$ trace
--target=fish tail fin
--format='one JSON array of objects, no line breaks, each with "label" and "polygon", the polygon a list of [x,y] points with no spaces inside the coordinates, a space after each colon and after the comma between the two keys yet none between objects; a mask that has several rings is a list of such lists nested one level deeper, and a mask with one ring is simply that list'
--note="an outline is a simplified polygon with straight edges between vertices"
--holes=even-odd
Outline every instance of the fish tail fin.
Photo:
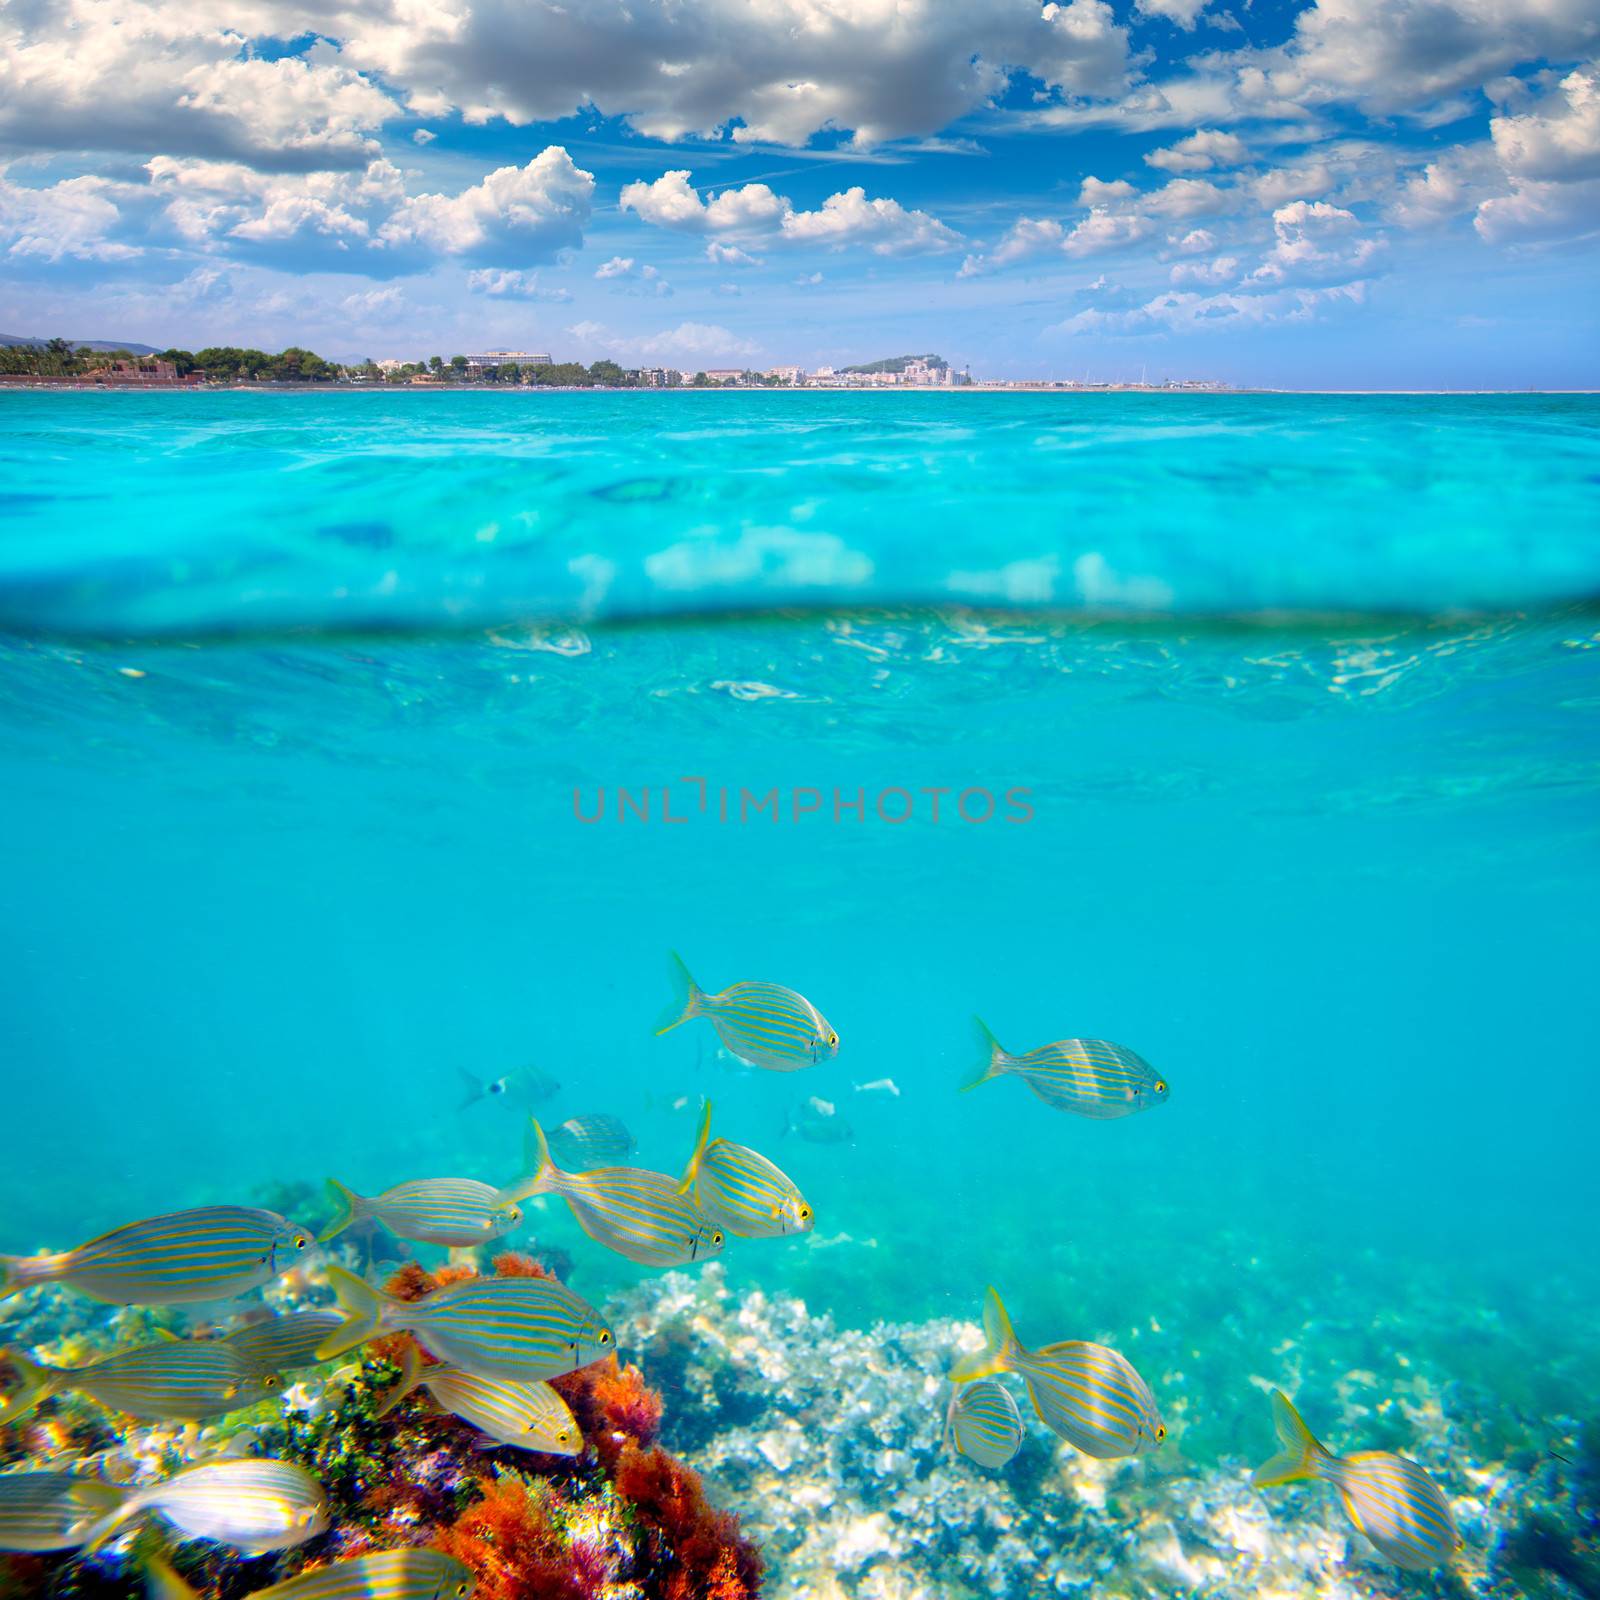
[{"label": "fish tail fin", "polygon": [[13,1375],[13,1386],[0,1406],[0,1424],[9,1423],[25,1415],[42,1401],[63,1387],[62,1373],[34,1361],[14,1348],[0,1348],[0,1367]]},{"label": "fish tail fin", "polygon": [[407,1339],[400,1360],[400,1378],[385,1394],[374,1410],[374,1417],[380,1419],[388,1415],[400,1404],[402,1400],[420,1385],[423,1370],[420,1351],[414,1339]]},{"label": "fish tail fin", "polygon": [[140,1514],[145,1509],[145,1502],[138,1493],[128,1494],[117,1506],[102,1517],[74,1535],[80,1542],[79,1555],[89,1556],[120,1531],[125,1524]]},{"label": "fish tail fin", "polygon": [[544,1130],[536,1118],[530,1118],[524,1141],[524,1163],[529,1175],[497,1192],[499,1202],[515,1204],[536,1195],[555,1192],[555,1181],[563,1175],[552,1157]]},{"label": "fish tail fin", "polygon": [[197,1600],[196,1592],[173,1568],[163,1554],[153,1554],[145,1560],[143,1573],[147,1600]]},{"label": "fish tail fin", "polygon": [[1271,1397],[1274,1426],[1284,1449],[1255,1470],[1251,1481],[1260,1488],[1320,1476],[1320,1463],[1329,1455],[1324,1446],[1317,1440],[1287,1397],[1280,1390],[1273,1390]]},{"label": "fish tail fin", "polygon": [[703,1013],[705,996],[694,980],[682,958],[674,950],[671,954],[670,974],[674,987],[674,998],[658,1019],[658,1023],[655,1031],[658,1036]]},{"label": "fish tail fin", "polygon": [[951,1381],[960,1383],[994,1375],[1012,1368],[1015,1356],[1021,1349],[1004,1306],[996,1290],[991,1286],[987,1291],[983,1317],[986,1344],[984,1349],[958,1361],[950,1372]]},{"label": "fish tail fin", "polygon": [[366,1213],[366,1200],[336,1180],[331,1178],[327,1182],[327,1188],[338,1209],[333,1219],[318,1237],[318,1243],[326,1243],[358,1221]]},{"label": "fish tail fin", "polygon": [[34,1285],[55,1281],[63,1275],[71,1252],[30,1256],[0,1255],[0,1302]]},{"label": "fish tail fin", "polygon": [[679,1193],[690,1194],[698,1177],[701,1163],[708,1142],[712,1113],[712,1102],[708,1099],[705,1103],[695,1145],[683,1178],[678,1185]]},{"label": "fish tail fin", "polygon": [[381,1294],[354,1274],[339,1266],[328,1266],[327,1279],[337,1298],[346,1321],[318,1345],[314,1353],[318,1361],[327,1360],[365,1343],[377,1335],[381,1327],[385,1303]]},{"label": "fish tail fin", "polygon": [[974,1035],[981,1051],[981,1065],[975,1074],[961,1085],[961,1092],[967,1092],[1003,1073],[1006,1053],[982,1019],[975,1016],[973,1020]]},{"label": "fish tail fin", "polygon": [[486,1096],[487,1090],[483,1081],[466,1069],[457,1067],[457,1075],[461,1080],[465,1097],[457,1109],[464,1110]]}]

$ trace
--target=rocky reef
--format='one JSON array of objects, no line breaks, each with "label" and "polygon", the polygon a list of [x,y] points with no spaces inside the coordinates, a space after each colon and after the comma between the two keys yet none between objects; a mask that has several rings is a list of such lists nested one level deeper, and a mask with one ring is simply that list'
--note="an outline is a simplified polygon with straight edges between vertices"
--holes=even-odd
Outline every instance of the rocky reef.
[{"label": "rocky reef", "polygon": [[[1350,1527],[1331,1491],[1317,1484],[1260,1492],[1249,1482],[1254,1459],[1186,1459],[1180,1429],[1167,1449],[1138,1459],[1100,1462],[1081,1455],[1039,1426],[1018,1389],[1030,1433],[1022,1450],[1003,1471],[988,1472],[942,1448],[951,1355],[982,1344],[976,1323],[945,1319],[843,1330],[791,1295],[730,1291],[720,1265],[693,1276],[674,1273],[634,1291],[617,1323],[619,1337],[673,1398],[664,1423],[665,1440],[698,1469],[763,1550],[772,1600],[976,1600],[980,1597],[1235,1597],[1239,1600],[1394,1600],[1398,1595],[1565,1600],[1600,1595],[1596,1542],[1597,1436],[1584,1435],[1571,1462],[1508,1441],[1504,1411],[1491,1396],[1444,1392],[1421,1375],[1393,1402],[1371,1372],[1348,1372],[1324,1421],[1330,1438],[1353,1446],[1371,1437],[1374,1418],[1400,1405],[1408,1448],[1444,1486],[1467,1544],[1456,1570],[1432,1575],[1399,1572]],[[1159,1391],[1181,1418],[1182,1378],[1165,1375]],[[1272,1449],[1263,1383],[1256,1382],[1263,1431],[1261,1455]]]},{"label": "rocky reef", "polygon": [[[0,1430],[0,1468],[67,1466],[133,1485],[158,1479],[190,1462],[225,1455],[265,1455],[299,1463],[323,1485],[332,1515],[328,1533],[279,1557],[247,1558],[214,1544],[190,1543],[176,1549],[172,1564],[204,1597],[235,1600],[312,1564],[402,1545],[431,1544],[461,1558],[477,1573],[479,1600],[753,1600],[761,1585],[762,1561],[731,1513],[711,1506],[698,1473],[656,1443],[664,1404],[638,1368],[611,1357],[555,1381],[585,1436],[586,1449],[575,1459],[492,1447],[472,1426],[413,1397],[383,1418],[377,1409],[399,1375],[398,1336],[373,1342],[358,1361],[327,1363],[298,1375],[281,1396],[207,1426],[137,1423],[76,1393],[46,1400],[33,1415]],[[107,1600],[142,1594],[141,1555],[163,1537],[146,1529],[125,1546],[97,1556],[0,1554],[0,1598],[41,1594]],[[41,1358],[60,1363],[82,1360],[166,1324],[144,1312],[107,1312],[68,1295],[45,1291],[27,1315],[26,1333]],[[388,1280],[389,1292],[410,1299],[477,1270],[454,1264],[430,1273],[413,1261]],[[315,1286],[297,1277],[267,1291],[275,1310],[301,1309]],[[501,1275],[547,1275],[548,1268],[528,1256],[505,1253],[492,1266]]]}]

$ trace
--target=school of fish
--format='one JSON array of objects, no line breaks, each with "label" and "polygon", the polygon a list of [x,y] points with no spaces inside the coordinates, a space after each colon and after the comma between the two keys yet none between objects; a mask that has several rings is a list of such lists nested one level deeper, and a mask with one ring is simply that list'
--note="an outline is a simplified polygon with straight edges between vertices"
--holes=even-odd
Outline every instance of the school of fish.
[{"label": "school of fish", "polygon": [[[198,1423],[256,1404],[283,1389],[284,1373],[332,1359],[383,1335],[408,1334],[399,1380],[377,1406],[381,1418],[420,1394],[481,1432],[488,1446],[576,1458],[586,1446],[573,1414],[547,1381],[615,1353],[615,1334],[601,1313],[556,1278],[469,1278],[404,1302],[332,1261],[323,1269],[336,1306],[249,1319],[224,1336],[134,1343],[79,1367],[48,1366],[19,1348],[0,1345],[0,1424],[20,1418],[54,1394],[75,1390],[134,1418]],[[765,1240],[809,1233],[816,1213],[792,1179],[758,1150],[712,1134],[713,1106],[707,1100],[685,1170],[677,1176],[622,1164],[636,1146],[623,1121],[605,1112],[574,1117],[548,1131],[530,1118],[526,1175],[502,1187],[462,1177],[410,1179],[369,1197],[329,1180],[336,1214],[315,1243],[327,1245],[360,1225],[447,1250],[489,1244],[522,1224],[525,1200],[555,1195],[592,1241],[643,1267],[681,1267],[715,1258],[729,1239]],[[201,1461],[135,1490],[67,1469],[0,1472],[0,1551],[100,1551],[142,1525],[162,1528],[166,1540],[210,1540],[256,1556],[309,1544],[330,1526],[323,1487],[300,1465],[262,1457]],[[1026,1436],[1023,1415],[1002,1376],[1015,1376],[1039,1422],[1082,1453],[1106,1461],[1157,1451],[1169,1436],[1154,1394],[1127,1358],[1107,1346],[1075,1339],[1025,1346],[992,1286],[983,1303],[984,1346],[954,1362],[944,1432],[946,1447],[991,1472],[1010,1463]],[[305,1262],[312,1234],[271,1210],[222,1205],[192,1208],[128,1223],[68,1251],[0,1259],[0,1301],[47,1283],[120,1307],[232,1300]],[[1272,1419],[1282,1447],[1253,1477],[1260,1487],[1317,1479],[1336,1489],[1348,1519],[1384,1558],[1409,1571],[1451,1566],[1462,1544],[1446,1497],[1420,1464],[1383,1450],[1335,1454],[1317,1440],[1284,1393],[1272,1392]],[[980,1063],[964,1090],[1011,1075],[1048,1106],[1093,1120],[1119,1119],[1166,1103],[1168,1081],[1132,1049],[1102,1039],[1066,1038],[1012,1055],[979,1020]],[[834,1060],[841,1038],[810,1000],[775,982],[738,982],[716,993],[701,989],[674,955],[675,996],[656,1032],[705,1018],[727,1055],[761,1070],[788,1073]],[[466,1600],[475,1585],[471,1569],[445,1553],[417,1546],[333,1561],[255,1592],[265,1600]],[[500,1096],[527,1106],[552,1097],[560,1084],[534,1067],[483,1080],[463,1071],[470,1104]],[[832,1103],[813,1095],[785,1123],[812,1144],[842,1143],[854,1138]],[[152,1600],[195,1600],[159,1547],[138,1557]],[[886,1077],[854,1089],[900,1097]]]}]

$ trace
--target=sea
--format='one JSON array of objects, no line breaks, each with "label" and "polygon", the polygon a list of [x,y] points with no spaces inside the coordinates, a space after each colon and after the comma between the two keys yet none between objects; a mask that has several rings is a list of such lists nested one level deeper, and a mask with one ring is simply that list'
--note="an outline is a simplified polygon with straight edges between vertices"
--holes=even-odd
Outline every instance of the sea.
[{"label": "sea", "polygon": [[[64,1249],[135,1217],[215,1202],[325,1215],[328,1177],[363,1193],[442,1174],[510,1184],[529,1170],[528,1125],[605,1112],[628,1125],[642,1166],[679,1174],[708,1099],[715,1131],[776,1161],[816,1210],[809,1235],[729,1242],[677,1292],[792,1357],[771,1401],[826,1435],[835,1365],[974,1344],[986,1287],[998,1288],[1025,1343],[1094,1339],[1132,1359],[1164,1407],[1171,1443],[1137,1464],[1129,1528],[1178,1529],[1166,1565],[1130,1531],[1126,1571],[1085,1578],[1039,1547],[1030,1578],[961,1573],[925,1539],[797,1557],[798,1523],[825,1516],[764,1465],[718,1480],[717,1419],[665,1372],[666,1428],[769,1549],[770,1592],[869,1596],[1027,1593],[1596,1595],[1600,981],[1600,401],[1592,397],[1086,393],[240,393],[0,393],[0,1049],[6,1101],[0,1252]],[[1467,1575],[1399,1573],[1356,1535],[1328,1490],[1250,1490],[1248,1469],[1274,1452],[1269,1388],[1284,1387],[1332,1448],[1389,1447],[1425,1461],[1451,1498],[1467,1544]],[[700,1019],[658,1036],[675,951],[707,991],[760,979],[804,994],[839,1034],[837,1057],[782,1074],[741,1062]],[[1111,1121],[1055,1109],[1010,1076],[961,1092],[983,1063],[974,1016],[1015,1053],[1074,1036],[1119,1042],[1170,1084],[1165,1102]],[[664,1275],[602,1248],[546,1197],[507,1243],[564,1255],[575,1289],[646,1324]],[[852,1516],[889,1529],[933,1460],[948,1392],[936,1360],[920,1390],[922,1441],[853,1483]],[[1077,1479],[1029,1478],[1025,1492],[969,1469],[984,1494],[1021,1496],[1016,1515],[1108,1515]],[[1279,1517],[1333,1540],[1265,1583]],[[1225,1534],[1192,1507],[1226,1500],[1256,1532]],[[760,1434],[764,1389],[753,1379],[729,1425]],[[1037,1451],[1057,1447],[1015,1389]]]}]

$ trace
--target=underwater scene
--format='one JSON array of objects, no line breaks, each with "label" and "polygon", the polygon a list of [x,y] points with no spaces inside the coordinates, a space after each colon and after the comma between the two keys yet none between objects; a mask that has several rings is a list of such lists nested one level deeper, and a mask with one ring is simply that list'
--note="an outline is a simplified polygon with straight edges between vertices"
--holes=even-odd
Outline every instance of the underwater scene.
[{"label": "underwater scene", "polygon": [[1596,911],[1600,856],[1600,401],[1580,397],[706,394],[40,394],[0,393],[0,857],[6,1153],[0,1180],[0,1595],[535,1600],[974,1600],[978,1597],[1582,1597],[1600,1595]]}]

